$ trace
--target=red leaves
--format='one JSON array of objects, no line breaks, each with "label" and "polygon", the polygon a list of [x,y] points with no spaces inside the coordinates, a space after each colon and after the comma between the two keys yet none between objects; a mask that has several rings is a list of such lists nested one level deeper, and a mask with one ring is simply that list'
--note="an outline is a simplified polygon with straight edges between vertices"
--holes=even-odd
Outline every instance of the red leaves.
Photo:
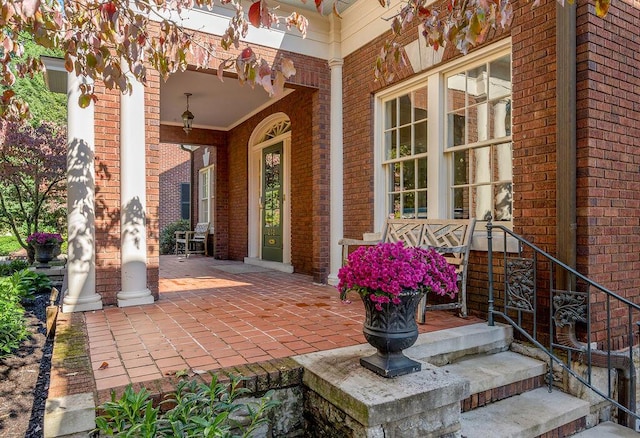
[{"label": "red leaves", "polygon": [[103,3],[100,7],[101,12],[106,19],[111,20],[116,12],[116,7],[114,3],[112,2],[105,2],[107,3]]},{"label": "red leaves", "polygon": [[250,23],[255,27],[260,27],[261,21],[261,17],[262,1],[258,0],[251,5],[249,9],[248,16]]}]

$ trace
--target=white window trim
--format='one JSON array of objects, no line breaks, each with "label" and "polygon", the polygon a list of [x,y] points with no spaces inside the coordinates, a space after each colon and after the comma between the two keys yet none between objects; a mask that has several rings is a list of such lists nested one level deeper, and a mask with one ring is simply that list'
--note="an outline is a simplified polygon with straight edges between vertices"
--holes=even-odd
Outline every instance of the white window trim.
[{"label": "white window trim", "polygon": [[[384,153],[384,140],[382,131],[384,110],[383,102],[404,93],[426,82],[428,91],[427,125],[428,133],[428,145],[438,144],[438,151],[428,148],[427,209],[431,218],[445,218],[450,210],[450,196],[439,196],[448,192],[450,184],[449,157],[444,152],[444,140],[445,132],[444,119],[445,115],[444,100],[444,77],[454,71],[486,63],[487,57],[496,58],[512,52],[511,45],[511,38],[509,37],[487,47],[477,50],[471,55],[464,56],[384,90],[375,95],[374,116],[374,230],[381,230],[387,215],[387,178],[386,173],[378,170],[383,169]],[[431,98],[433,93],[437,93],[437,98]]]},{"label": "white window trim", "polygon": [[213,163],[212,165],[199,169],[198,174],[198,222],[208,222],[201,220],[202,214],[201,210],[203,198],[201,193],[202,189],[201,185],[202,181],[201,175],[206,172],[208,176],[209,185],[208,190],[208,210],[207,214],[210,232],[213,232],[215,223],[215,166]]}]

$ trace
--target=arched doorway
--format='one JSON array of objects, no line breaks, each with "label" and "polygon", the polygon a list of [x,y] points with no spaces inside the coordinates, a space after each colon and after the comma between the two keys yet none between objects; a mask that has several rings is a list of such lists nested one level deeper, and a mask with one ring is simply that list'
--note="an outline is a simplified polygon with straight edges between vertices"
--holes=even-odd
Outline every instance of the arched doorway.
[{"label": "arched doorway", "polygon": [[291,121],[285,113],[276,113],[263,120],[254,130],[248,142],[249,154],[249,175],[248,199],[249,205],[248,228],[248,256],[245,260],[246,263],[260,265],[287,272],[293,272],[291,261],[291,210],[290,206],[291,132]]}]

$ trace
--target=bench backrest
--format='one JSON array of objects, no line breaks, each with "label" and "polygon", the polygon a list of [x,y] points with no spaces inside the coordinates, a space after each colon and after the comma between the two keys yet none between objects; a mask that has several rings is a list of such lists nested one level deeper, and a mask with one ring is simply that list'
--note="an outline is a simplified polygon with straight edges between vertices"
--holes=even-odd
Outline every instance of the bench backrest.
[{"label": "bench backrest", "polygon": [[414,247],[433,248],[445,256],[449,263],[455,265],[458,271],[462,271],[467,264],[471,240],[475,226],[475,219],[465,220],[457,219],[386,219],[382,235],[382,242],[394,242],[403,241],[406,246]]},{"label": "bench backrest", "polygon": [[197,223],[194,229],[193,238],[191,239],[196,240],[205,240],[207,237],[209,233],[209,222],[205,222],[207,223]]}]

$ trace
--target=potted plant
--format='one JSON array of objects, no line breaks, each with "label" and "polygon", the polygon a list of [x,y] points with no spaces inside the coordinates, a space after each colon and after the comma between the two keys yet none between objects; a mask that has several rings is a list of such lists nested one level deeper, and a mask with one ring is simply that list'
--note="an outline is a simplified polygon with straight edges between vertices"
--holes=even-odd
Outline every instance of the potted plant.
[{"label": "potted plant", "polygon": [[53,259],[57,251],[58,251],[63,240],[60,234],[56,233],[34,232],[27,237],[26,242],[34,247],[35,255],[35,260],[41,264],[37,267],[47,267],[49,262]]},{"label": "potted plant", "polygon": [[363,301],[366,313],[363,332],[367,341],[377,349],[377,353],[369,357],[360,359],[361,365],[385,377],[393,377],[417,371],[421,368],[420,363],[407,358],[401,351],[413,345],[419,335],[415,317],[417,306],[424,293],[434,293],[438,295],[454,297],[457,293],[457,276],[454,267],[448,263],[444,257],[433,249],[428,250],[414,247],[405,247],[403,242],[395,243],[380,243],[374,246],[361,246],[348,256],[347,264],[338,271],[339,283],[338,288],[344,301],[349,290],[357,292]]}]

